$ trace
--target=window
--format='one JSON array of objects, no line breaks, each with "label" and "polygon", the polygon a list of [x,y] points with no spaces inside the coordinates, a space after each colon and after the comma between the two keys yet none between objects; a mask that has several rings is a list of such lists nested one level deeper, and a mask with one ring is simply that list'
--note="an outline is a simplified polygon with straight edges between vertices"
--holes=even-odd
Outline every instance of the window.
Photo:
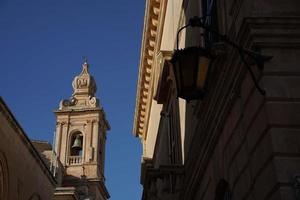
[{"label": "window", "polygon": [[[217,15],[217,11],[216,0],[202,0],[202,9],[203,17],[205,17],[205,24],[213,29],[213,30],[218,31]],[[214,43],[218,41],[218,36],[207,31],[205,31],[204,36],[205,43],[205,47],[209,47],[208,48]]]}]

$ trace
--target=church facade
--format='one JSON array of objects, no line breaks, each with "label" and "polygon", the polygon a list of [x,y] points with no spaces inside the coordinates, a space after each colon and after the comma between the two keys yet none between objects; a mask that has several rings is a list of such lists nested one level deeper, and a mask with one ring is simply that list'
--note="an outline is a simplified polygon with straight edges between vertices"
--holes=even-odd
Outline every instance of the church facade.
[{"label": "church facade", "polygon": [[1,98],[0,105],[1,110],[0,121],[0,134],[1,138],[0,143],[0,200],[6,200],[18,199],[23,200],[79,200],[83,199],[98,200],[106,200],[110,197],[105,185],[104,169],[106,136],[107,132],[110,128],[108,121],[106,120],[104,111],[100,104],[99,99],[95,96],[96,88],[96,84],[94,79],[89,73],[89,64],[85,61],[82,66],[82,72],[74,78],[72,85],[74,91],[70,99],[61,101],[58,109],[54,112],[56,116],[56,132],[53,147],[48,142],[30,140],[26,135],[3,100]]}]

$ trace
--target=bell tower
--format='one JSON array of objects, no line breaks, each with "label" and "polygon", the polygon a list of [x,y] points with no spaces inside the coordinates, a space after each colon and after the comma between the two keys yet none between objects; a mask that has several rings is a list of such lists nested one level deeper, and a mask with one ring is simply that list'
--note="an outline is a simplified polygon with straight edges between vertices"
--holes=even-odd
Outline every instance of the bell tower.
[{"label": "bell tower", "polygon": [[106,137],[106,133],[110,128],[108,121],[106,119],[104,111],[98,99],[95,95],[96,91],[96,84],[94,78],[89,73],[89,65],[86,59],[82,66],[82,70],[80,74],[74,78],[72,85],[73,87],[73,94],[70,99],[60,101],[59,109],[54,111],[56,118],[56,133],[54,149],[63,169],[63,174],[61,184],[62,187],[74,187],[77,193],[82,196],[80,199],[86,199],[105,200],[109,198],[104,182],[105,181],[104,174],[105,149]]}]

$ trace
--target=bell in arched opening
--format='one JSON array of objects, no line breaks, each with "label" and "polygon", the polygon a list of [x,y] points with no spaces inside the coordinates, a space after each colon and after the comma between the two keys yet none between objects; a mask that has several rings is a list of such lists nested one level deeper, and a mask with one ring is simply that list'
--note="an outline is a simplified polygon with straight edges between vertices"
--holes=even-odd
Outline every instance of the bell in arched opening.
[{"label": "bell in arched opening", "polygon": [[72,150],[78,151],[82,150],[82,139],[80,135],[77,135],[73,143],[71,149],[72,147]]}]

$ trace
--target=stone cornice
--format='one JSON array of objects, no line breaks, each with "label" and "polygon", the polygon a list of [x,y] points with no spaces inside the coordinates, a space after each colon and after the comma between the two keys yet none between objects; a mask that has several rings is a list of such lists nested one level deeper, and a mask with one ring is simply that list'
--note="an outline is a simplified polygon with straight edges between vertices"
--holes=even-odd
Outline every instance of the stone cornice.
[{"label": "stone cornice", "polygon": [[69,109],[59,110],[55,110],[52,112],[57,113],[59,114],[60,113],[66,113],[75,112],[73,113],[78,112],[94,112],[94,111],[98,112],[104,110],[100,108],[82,108],[80,109],[75,109],[77,110],[73,109]]},{"label": "stone cornice", "polygon": [[74,114],[75,113],[82,114],[83,112],[90,113],[100,113],[101,116],[104,122],[106,129],[106,130],[110,130],[111,128],[109,123],[107,119],[106,120],[106,115],[104,109],[102,108],[96,107],[98,108],[89,108],[75,109],[77,110],[72,109],[56,110],[52,111],[58,116],[59,115],[68,115],[72,113]]},{"label": "stone cornice", "polygon": [[138,82],[137,87],[136,104],[135,109],[133,131],[134,135],[145,139],[145,134],[147,130],[147,122],[149,117],[149,113],[151,105],[152,91],[153,89],[151,84],[152,77],[155,52],[156,52],[159,45],[160,37],[158,33],[164,19],[165,9],[167,0],[147,0],[146,3],[143,34],[142,41],[140,60]]}]

